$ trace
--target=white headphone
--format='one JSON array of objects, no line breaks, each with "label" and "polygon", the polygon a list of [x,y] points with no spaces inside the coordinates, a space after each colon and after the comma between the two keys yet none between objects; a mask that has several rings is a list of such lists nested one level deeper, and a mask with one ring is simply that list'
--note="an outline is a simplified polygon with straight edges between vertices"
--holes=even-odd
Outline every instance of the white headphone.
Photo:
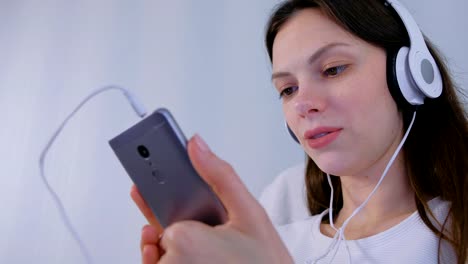
[{"label": "white headphone", "polygon": [[408,103],[412,105],[423,105],[425,97],[436,98],[441,95],[443,85],[440,71],[426,44],[423,36],[417,24],[407,9],[397,0],[387,0],[386,4],[391,5],[399,16],[405,27],[410,40],[410,47],[401,47],[397,53],[396,58],[392,58],[391,54],[388,55],[388,59],[392,60],[393,69],[387,69],[387,72],[392,75],[396,80],[401,93]]},{"label": "white headphone", "polygon": [[[424,104],[425,97],[432,98],[436,98],[441,95],[443,86],[441,74],[439,69],[425,42],[423,35],[414,19],[406,8],[398,0],[386,0],[385,5],[390,6],[394,9],[403,23],[408,34],[410,42],[410,47],[403,46],[395,52],[387,51],[387,82],[391,93],[395,100],[411,107],[413,107]],[[288,132],[295,141],[299,143],[297,138],[285,122]]]}]

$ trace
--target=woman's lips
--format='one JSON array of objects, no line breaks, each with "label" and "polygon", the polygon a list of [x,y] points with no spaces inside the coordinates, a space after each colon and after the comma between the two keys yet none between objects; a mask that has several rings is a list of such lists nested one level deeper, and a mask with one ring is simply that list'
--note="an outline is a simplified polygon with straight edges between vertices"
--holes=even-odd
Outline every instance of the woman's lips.
[{"label": "woman's lips", "polygon": [[339,135],[342,130],[342,128],[329,127],[320,127],[315,129],[307,131],[304,135],[304,139],[305,138],[307,143],[311,148],[315,149],[322,148],[326,146],[335,140]]}]

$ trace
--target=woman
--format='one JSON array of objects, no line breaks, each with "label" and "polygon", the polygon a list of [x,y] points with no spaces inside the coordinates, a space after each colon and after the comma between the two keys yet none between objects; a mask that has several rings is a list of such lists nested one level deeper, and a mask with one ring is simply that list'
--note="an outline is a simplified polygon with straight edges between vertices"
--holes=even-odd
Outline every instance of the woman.
[{"label": "woman", "polygon": [[[132,197],[151,224],[143,228],[141,244],[143,263],[245,263],[464,263],[467,259],[468,237],[467,182],[466,177],[468,163],[467,116],[462,107],[445,67],[430,44],[428,46],[440,70],[443,83],[442,94],[434,99],[426,98],[423,105],[417,108],[403,100],[391,74],[394,52],[410,44],[407,32],[394,10],[382,1],[372,0],[350,1],[300,0],[283,2],[273,14],[267,27],[266,44],[273,67],[273,82],[281,98],[286,121],[308,156],[304,184],[306,188],[308,217],[296,219],[275,228],[263,209],[248,192],[230,166],[212,153],[197,135],[189,142],[188,151],[195,168],[213,188],[227,209],[230,221],[224,225],[212,228],[196,222],[181,222],[168,227],[161,238],[157,222],[134,187],[131,193]],[[269,186],[261,199],[270,216],[292,213],[274,201],[274,197],[284,197],[301,204],[301,193],[289,193],[291,182],[285,174]]]}]

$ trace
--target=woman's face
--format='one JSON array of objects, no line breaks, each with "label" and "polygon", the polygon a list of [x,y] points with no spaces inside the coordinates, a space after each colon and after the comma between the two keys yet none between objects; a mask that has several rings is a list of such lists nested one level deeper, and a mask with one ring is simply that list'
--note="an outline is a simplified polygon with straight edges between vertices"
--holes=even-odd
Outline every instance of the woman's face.
[{"label": "woman's face", "polygon": [[282,99],[283,109],[287,122],[299,140],[306,152],[324,172],[339,176],[365,174],[384,158],[386,163],[400,141],[402,134],[402,120],[395,103],[388,90],[386,79],[386,54],[384,50],[359,39],[341,28],[317,9],[307,9],[298,12],[284,24],[276,36],[273,47],[273,73],[272,80]]}]

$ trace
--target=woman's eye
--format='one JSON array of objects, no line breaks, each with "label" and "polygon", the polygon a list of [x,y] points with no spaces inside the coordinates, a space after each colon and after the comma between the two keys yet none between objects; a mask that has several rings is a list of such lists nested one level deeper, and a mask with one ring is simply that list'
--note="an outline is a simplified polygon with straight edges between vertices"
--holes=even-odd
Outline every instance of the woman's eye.
[{"label": "woman's eye", "polygon": [[291,86],[293,87],[288,87],[284,89],[280,92],[280,96],[279,94],[280,99],[286,96],[286,97],[292,95],[296,90],[297,92],[298,86]]},{"label": "woman's eye", "polygon": [[341,65],[339,66],[331,67],[327,69],[323,72],[324,76],[328,77],[332,77],[336,76],[344,71],[347,67],[347,65]]}]

